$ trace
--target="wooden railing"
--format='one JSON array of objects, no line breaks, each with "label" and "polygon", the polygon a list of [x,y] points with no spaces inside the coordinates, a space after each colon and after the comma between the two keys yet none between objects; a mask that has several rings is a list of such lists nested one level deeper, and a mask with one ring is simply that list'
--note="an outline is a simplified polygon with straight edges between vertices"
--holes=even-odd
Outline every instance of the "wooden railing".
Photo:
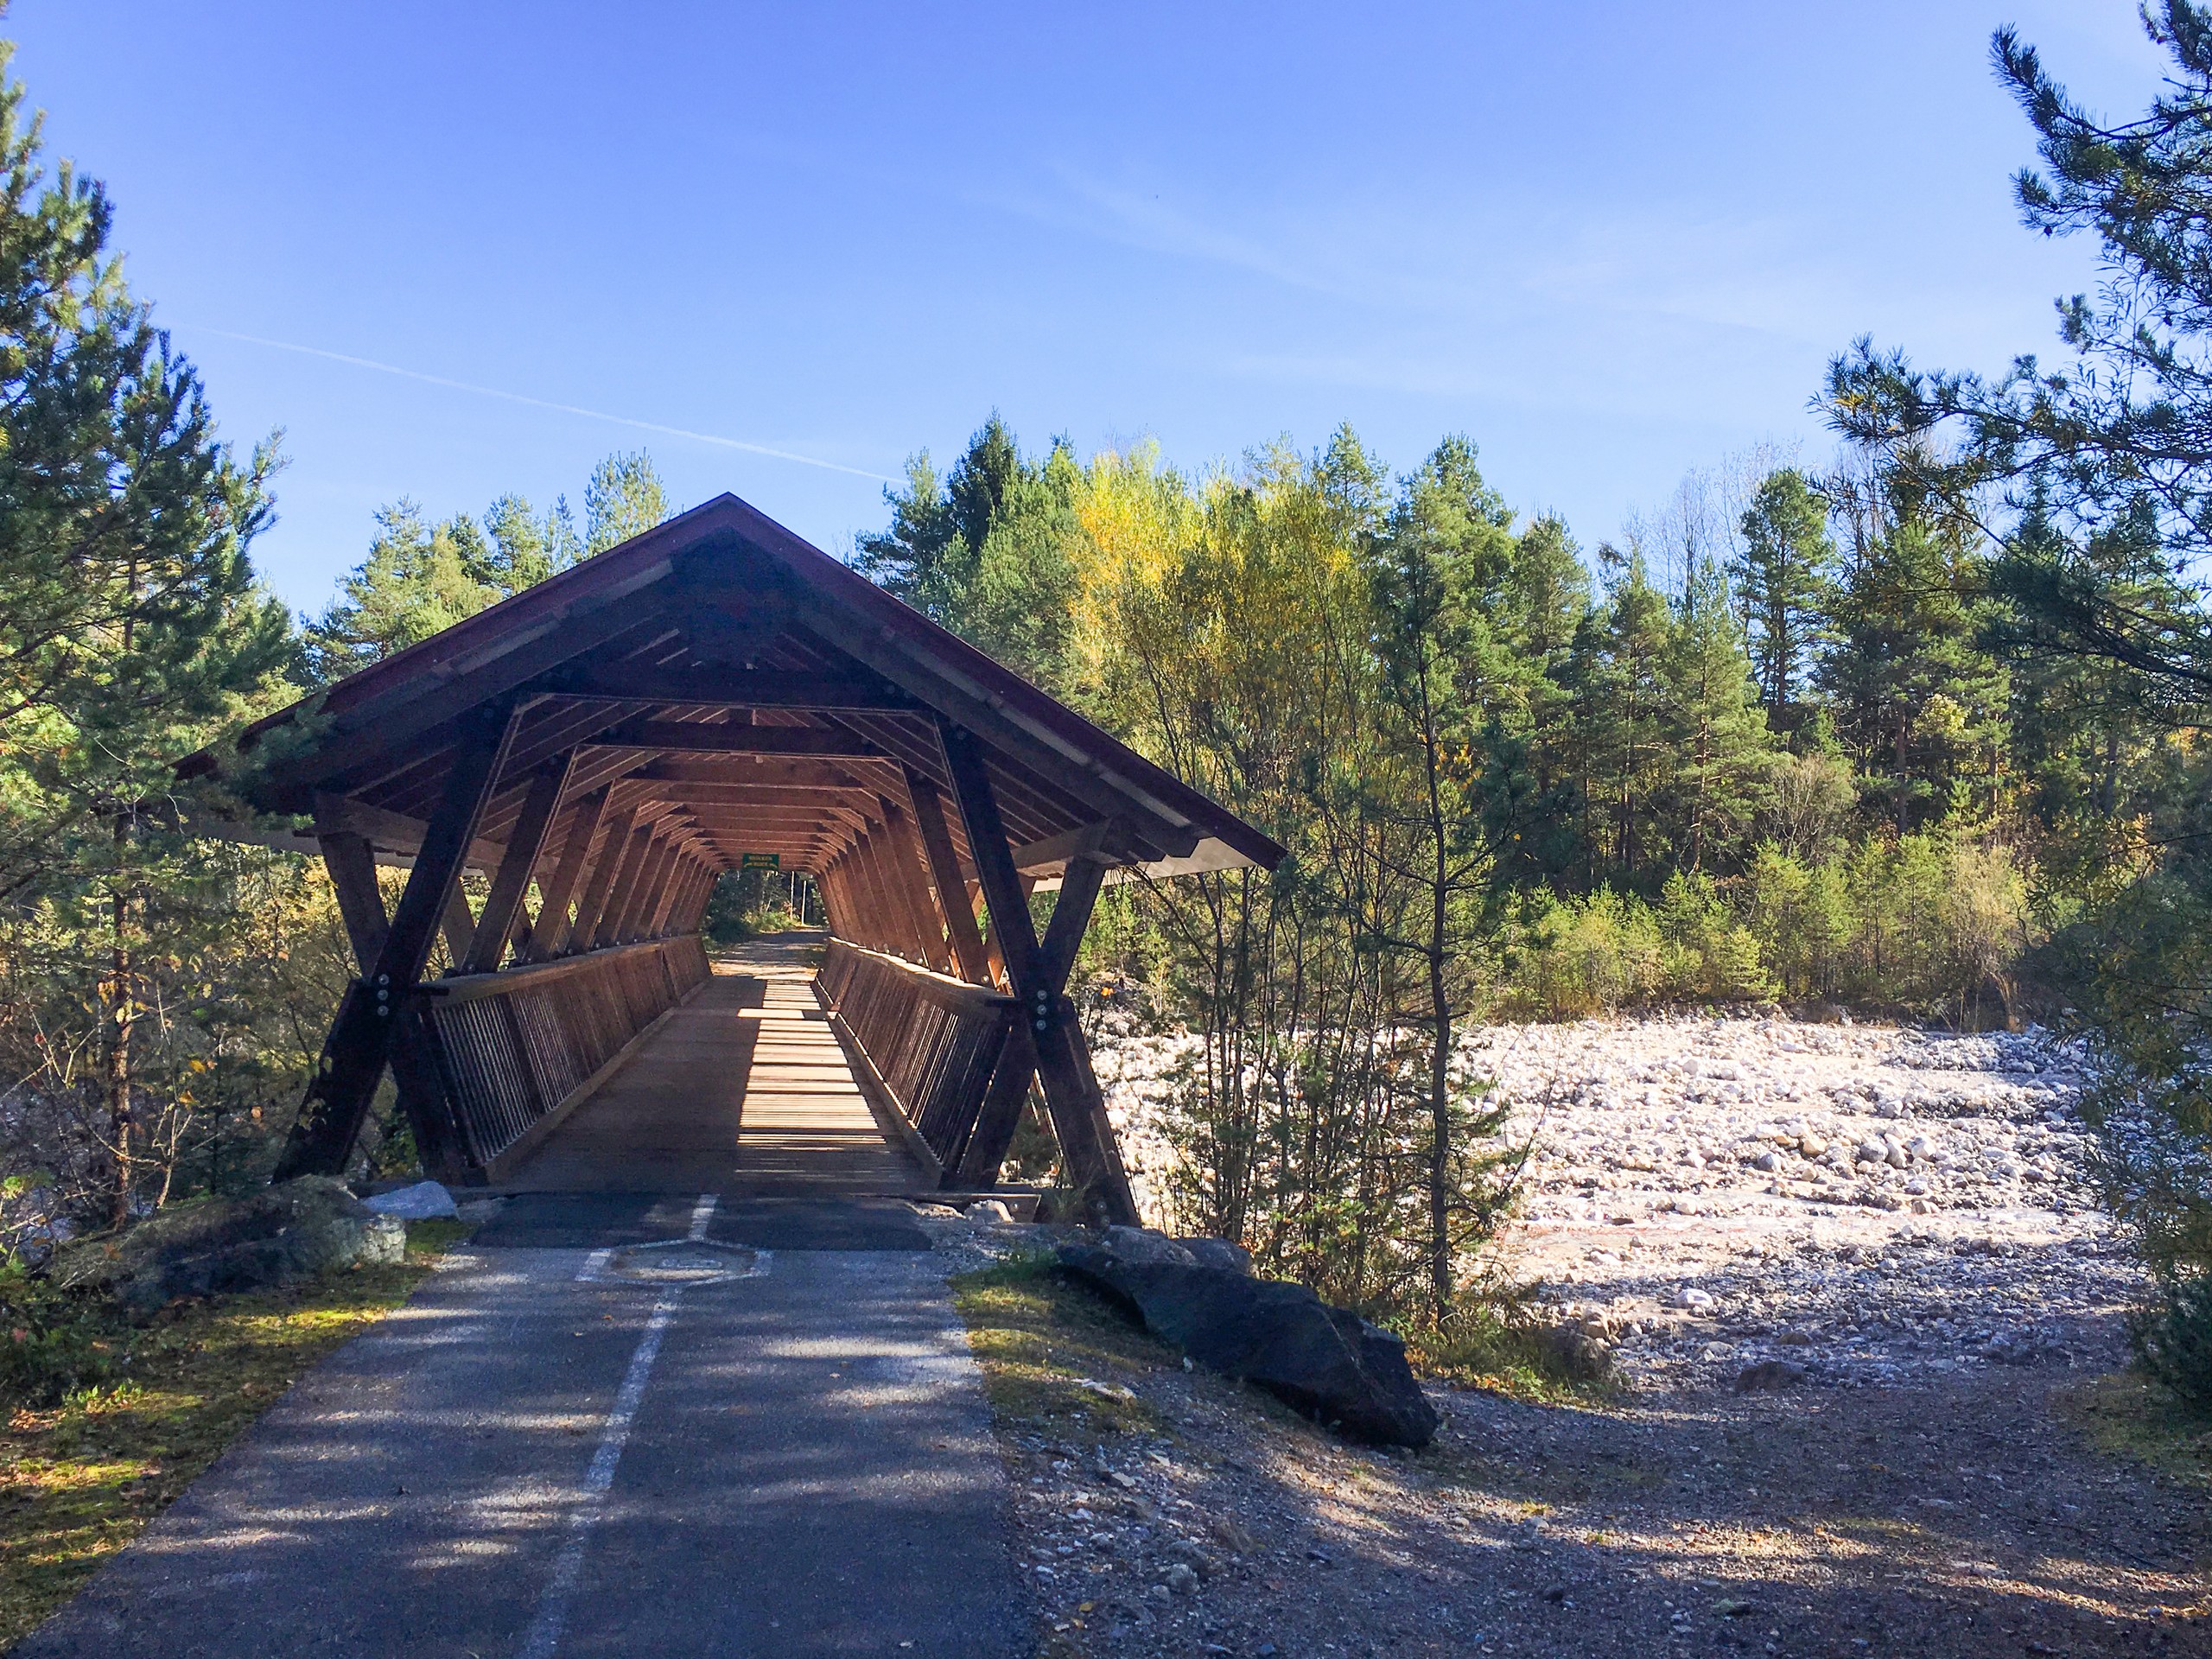
[{"label": "wooden railing", "polygon": [[588,1092],[643,1031],[707,980],[711,971],[699,938],[688,935],[602,950],[533,966],[425,982],[416,992],[423,1026],[469,1160],[477,1169],[486,1169]]},{"label": "wooden railing", "polygon": [[861,1080],[885,1093],[944,1171],[958,1169],[1019,1005],[1010,997],[941,976],[893,957],[832,938],[817,978],[817,995],[868,1073]]}]

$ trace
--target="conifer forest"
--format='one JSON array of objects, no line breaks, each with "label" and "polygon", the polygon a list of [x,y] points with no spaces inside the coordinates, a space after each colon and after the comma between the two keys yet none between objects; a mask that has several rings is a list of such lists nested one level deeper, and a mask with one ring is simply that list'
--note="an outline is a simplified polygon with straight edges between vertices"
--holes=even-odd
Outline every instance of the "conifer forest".
[{"label": "conifer forest", "polygon": [[[1985,1031],[2037,1024],[2089,1040],[2100,1189],[2141,1250],[2171,1332],[2212,1331],[2212,16],[2179,0],[2157,10],[2171,78],[2139,117],[2101,124],[2026,41],[2000,33],[1996,56],[2036,158],[2012,187],[2029,230],[2094,242],[2107,277],[1995,374],[1918,360],[1912,339],[1840,340],[1815,403],[1822,442],[1712,454],[1666,499],[1618,524],[1568,524],[1512,499],[1484,474],[1482,432],[1440,434],[1426,454],[1379,454],[1355,431],[1252,437],[1241,455],[1175,456],[1145,441],[1088,452],[982,410],[963,450],[914,455],[849,563],[1288,847],[1284,865],[1108,890],[1077,972],[1203,1039],[1176,1103],[1183,1217],[1379,1314],[1448,1321],[1513,1198],[1518,1154],[1466,1043],[1479,1027],[1729,1006]],[[210,804],[173,779],[177,759],[677,512],[645,453],[614,453],[568,498],[452,512],[394,499],[327,607],[295,616],[256,577],[251,548],[282,498],[281,446],[234,436],[115,254],[119,202],[45,148],[29,92],[10,78],[0,97],[0,1248],[35,1221],[88,1230],[265,1180],[352,965],[334,896],[313,860],[181,833]],[[711,917],[724,937],[787,921],[788,887],[728,877]],[[412,1151],[396,1126],[361,1155],[404,1174]]]}]

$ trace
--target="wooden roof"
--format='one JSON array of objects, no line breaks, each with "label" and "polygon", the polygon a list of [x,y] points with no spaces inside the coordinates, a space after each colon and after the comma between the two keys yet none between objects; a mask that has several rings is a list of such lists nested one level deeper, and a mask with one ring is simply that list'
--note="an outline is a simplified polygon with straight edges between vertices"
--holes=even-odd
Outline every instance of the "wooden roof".
[{"label": "wooden roof", "polygon": [[[1056,700],[732,495],[723,494],[250,727],[239,747],[261,752],[238,780],[261,810],[315,816],[317,830],[361,832],[386,860],[411,855],[444,785],[461,719],[514,696],[521,711],[501,783],[481,820],[471,863],[493,866],[520,812],[534,766],[576,748],[562,817],[604,784],[613,806],[639,808],[638,823],[658,819],[710,867],[734,868],[744,853],[777,853],[783,868],[817,871],[841,855],[917,777],[950,792],[936,722],[945,718],[980,739],[1017,866],[1050,886],[1071,851],[1102,850],[1120,872],[1162,875],[1278,862],[1284,849],[1240,818],[1155,766]],[[206,750],[180,765],[181,777],[237,770]]]}]

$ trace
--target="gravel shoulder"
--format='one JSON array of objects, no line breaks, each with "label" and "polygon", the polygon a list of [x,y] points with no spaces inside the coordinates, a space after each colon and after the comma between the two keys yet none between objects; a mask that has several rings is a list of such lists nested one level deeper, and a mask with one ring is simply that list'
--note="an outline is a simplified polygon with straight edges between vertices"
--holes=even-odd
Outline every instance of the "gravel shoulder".
[{"label": "gravel shoulder", "polygon": [[[1046,1648],[1067,1654],[1643,1654],[1719,1649],[1803,1656],[2212,1653],[2207,1460],[2199,1450],[2158,1466],[2105,1446],[2131,1411],[2120,1321],[2139,1281],[2079,1184],[2075,1056],[2034,1035],[1970,1038],[1783,1020],[1694,1018],[1483,1031],[1465,1057],[1505,1092],[1534,1147],[1522,1217],[1503,1244],[1505,1266],[1614,1353],[1618,1386],[1571,1407],[1440,1391],[1446,1428],[1426,1452],[1397,1458],[1332,1442],[1256,1393],[1141,1351],[1086,1379],[1124,1403],[1095,1412],[1000,1414],[1000,1445],[1014,1479],[1019,1541],[1046,1611]],[[1166,1154],[1160,1116],[1178,1039],[1106,1032],[1098,1070],[1153,1192]],[[938,1221],[944,1247],[980,1261],[1036,1232]]]}]

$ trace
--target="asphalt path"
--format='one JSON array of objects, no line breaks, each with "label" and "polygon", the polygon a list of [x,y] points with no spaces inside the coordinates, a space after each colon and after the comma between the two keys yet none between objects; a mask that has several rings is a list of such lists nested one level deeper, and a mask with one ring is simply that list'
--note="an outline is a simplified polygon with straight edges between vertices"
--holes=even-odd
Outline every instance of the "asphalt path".
[{"label": "asphalt path", "polygon": [[323,1654],[550,1659],[555,1656],[888,1656],[894,1659],[994,1659],[1033,1649],[1033,1617],[1010,1552],[1005,1475],[991,1441],[980,1378],[938,1269],[893,1205],[747,1206],[665,1199],[601,1215],[571,1198],[521,1199],[400,1311],[314,1370],[79,1597],[16,1650],[22,1659],[154,1655],[210,1659]]}]

